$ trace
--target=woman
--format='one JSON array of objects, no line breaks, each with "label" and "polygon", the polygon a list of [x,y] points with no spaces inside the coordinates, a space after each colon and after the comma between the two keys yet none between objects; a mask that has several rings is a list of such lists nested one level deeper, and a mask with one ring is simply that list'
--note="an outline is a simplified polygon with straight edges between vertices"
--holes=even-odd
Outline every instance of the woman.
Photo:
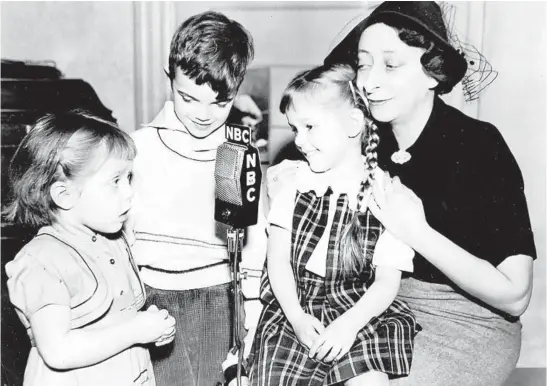
[{"label": "woman", "polygon": [[371,114],[380,127],[379,166],[394,178],[381,187],[376,184],[371,210],[390,232],[412,247],[416,252],[414,273],[401,284],[400,298],[408,303],[423,329],[416,337],[414,359],[409,376],[391,381],[396,385],[467,385],[502,385],[516,365],[520,353],[521,329],[519,317],[527,308],[532,291],[533,261],[536,255],[520,169],[498,130],[491,124],[473,119],[444,103],[438,96],[449,92],[465,76],[467,61],[448,41],[440,7],[435,2],[384,2],[351,31],[348,35],[325,59],[326,63],[346,62],[356,66],[358,72],[356,83],[368,102]]}]

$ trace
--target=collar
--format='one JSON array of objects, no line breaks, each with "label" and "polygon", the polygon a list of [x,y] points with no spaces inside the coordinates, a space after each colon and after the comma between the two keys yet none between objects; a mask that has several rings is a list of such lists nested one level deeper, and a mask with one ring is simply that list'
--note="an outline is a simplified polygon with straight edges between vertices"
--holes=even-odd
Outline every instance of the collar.
[{"label": "collar", "polygon": [[326,195],[329,189],[338,196],[346,194],[348,198],[348,204],[351,210],[357,209],[358,197],[360,191],[362,182],[366,180],[368,174],[365,168],[365,159],[363,156],[363,169],[349,177],[333,179],[331,174],[325,173],[316,173],[311,170],[307,162],[302,162],[297,166],[296,179],[296,185],[297,189],[300,193],[304,193],[314,191],[317,196],[322,196]]},{"label": "collar", "polygon": [[181,131],[190,134],[186,127],[181,122],[176,115],[174,108],[174,103],[171,101],[166,101],[164,105],[160,111],[153,120],[149,123],[142,126],[149,126],[168,129]]},{"label": "collar", "polygon": [[206,137],[202,138],[195,138],[182,123],[175,113],[173,101],[166,101],[163,107],[154,120],[145,126],[160,129],[166,129],[158,131],[160,138],[165,145],[176,153],[188,158],[204,161],[210,161],[215,159],[217,147],[226,141],[224,125]]}]

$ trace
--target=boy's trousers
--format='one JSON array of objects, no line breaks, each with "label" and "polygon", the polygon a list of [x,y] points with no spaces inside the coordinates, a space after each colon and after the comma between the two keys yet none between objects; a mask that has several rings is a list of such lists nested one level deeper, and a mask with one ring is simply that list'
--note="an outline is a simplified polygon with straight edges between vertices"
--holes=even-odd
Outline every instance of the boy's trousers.
[{"label": "boy's trousers", "polygon": [[231,283],[210,287],[178,291],[157,289],[146,285],[147,299],[146,306],[155,305],[160,309],[166,309],[176,319],[176,330],[174,342],[158,348],[151,344],[150,349],[157,386],[215,386],[218,381],[224,382],[221,366],[226,357],[231,346],[233,297],[231,293]]}]

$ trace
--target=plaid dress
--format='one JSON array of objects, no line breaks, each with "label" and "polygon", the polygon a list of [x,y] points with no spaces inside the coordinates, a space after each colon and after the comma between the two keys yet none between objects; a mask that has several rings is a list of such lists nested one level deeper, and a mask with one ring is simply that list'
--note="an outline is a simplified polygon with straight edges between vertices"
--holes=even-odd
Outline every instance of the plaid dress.
[{"label": "plaid dress", "polygon": [[[327,363],[309,358],[308,349],[299,342],[271,289],[265,267],[261,284],[261,299],[264,305],[249,359],[251,384],[263,386],[270,385],[333,385],[372,370],[383,372],[392,377],[403,376],[409,373],[412,358],[414,337],[419,328],[413,314],[405,303],[396,299],[382,315],[373,318],[358,334],[351,350],[337,362]],[[342,194],[338,199],[329,238],[325,278],[306,270],[306,264],[325,230],[331,193],[330,188],[324,196],[317,196],[314,191],[303,193],[297,192],[292,228],[291,263],[297,286],[297,294],[303,309],[327,325],[353,306],[363,295],[374,279],[374,270],[370,264],[364,271],[344,280],[339,269],[337,243],[345,227],[351,220],[353,212],[348,206],[347,195]],[[377,240],[384,227],[368,210],[365,215],[367,246],[367,255],[371,257]]]}]

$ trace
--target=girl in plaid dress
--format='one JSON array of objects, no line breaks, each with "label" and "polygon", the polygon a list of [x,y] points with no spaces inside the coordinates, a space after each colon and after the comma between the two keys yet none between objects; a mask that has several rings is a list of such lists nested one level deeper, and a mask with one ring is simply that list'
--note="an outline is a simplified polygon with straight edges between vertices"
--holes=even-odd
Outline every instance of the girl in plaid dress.
[{"label": "girl in plaid dress", "polygon": [[355,73],[348,65],[319,66],[300,74],[289,84],[282,98],[280,107],[296,134],[295,143],[308,162],[288,161],[270,169],[269,174],[276,174],[290,162],[296,173],[276,183],[277,190],[269,190],[270,198],[268,257],[261,285],[261,296],[264,306],[258,325],[250,358],[250,380],[253,385],[387,385],[390,377],[408,375],[411,365],[414,337],[418,329],[414,316],[406,304],[396,299],[402,271],[412,271],[413,251],[389,234],[366,207],[374,177],[383,175],[375,172],[377,138],[376,129],[367,118],[353,85]]}]

